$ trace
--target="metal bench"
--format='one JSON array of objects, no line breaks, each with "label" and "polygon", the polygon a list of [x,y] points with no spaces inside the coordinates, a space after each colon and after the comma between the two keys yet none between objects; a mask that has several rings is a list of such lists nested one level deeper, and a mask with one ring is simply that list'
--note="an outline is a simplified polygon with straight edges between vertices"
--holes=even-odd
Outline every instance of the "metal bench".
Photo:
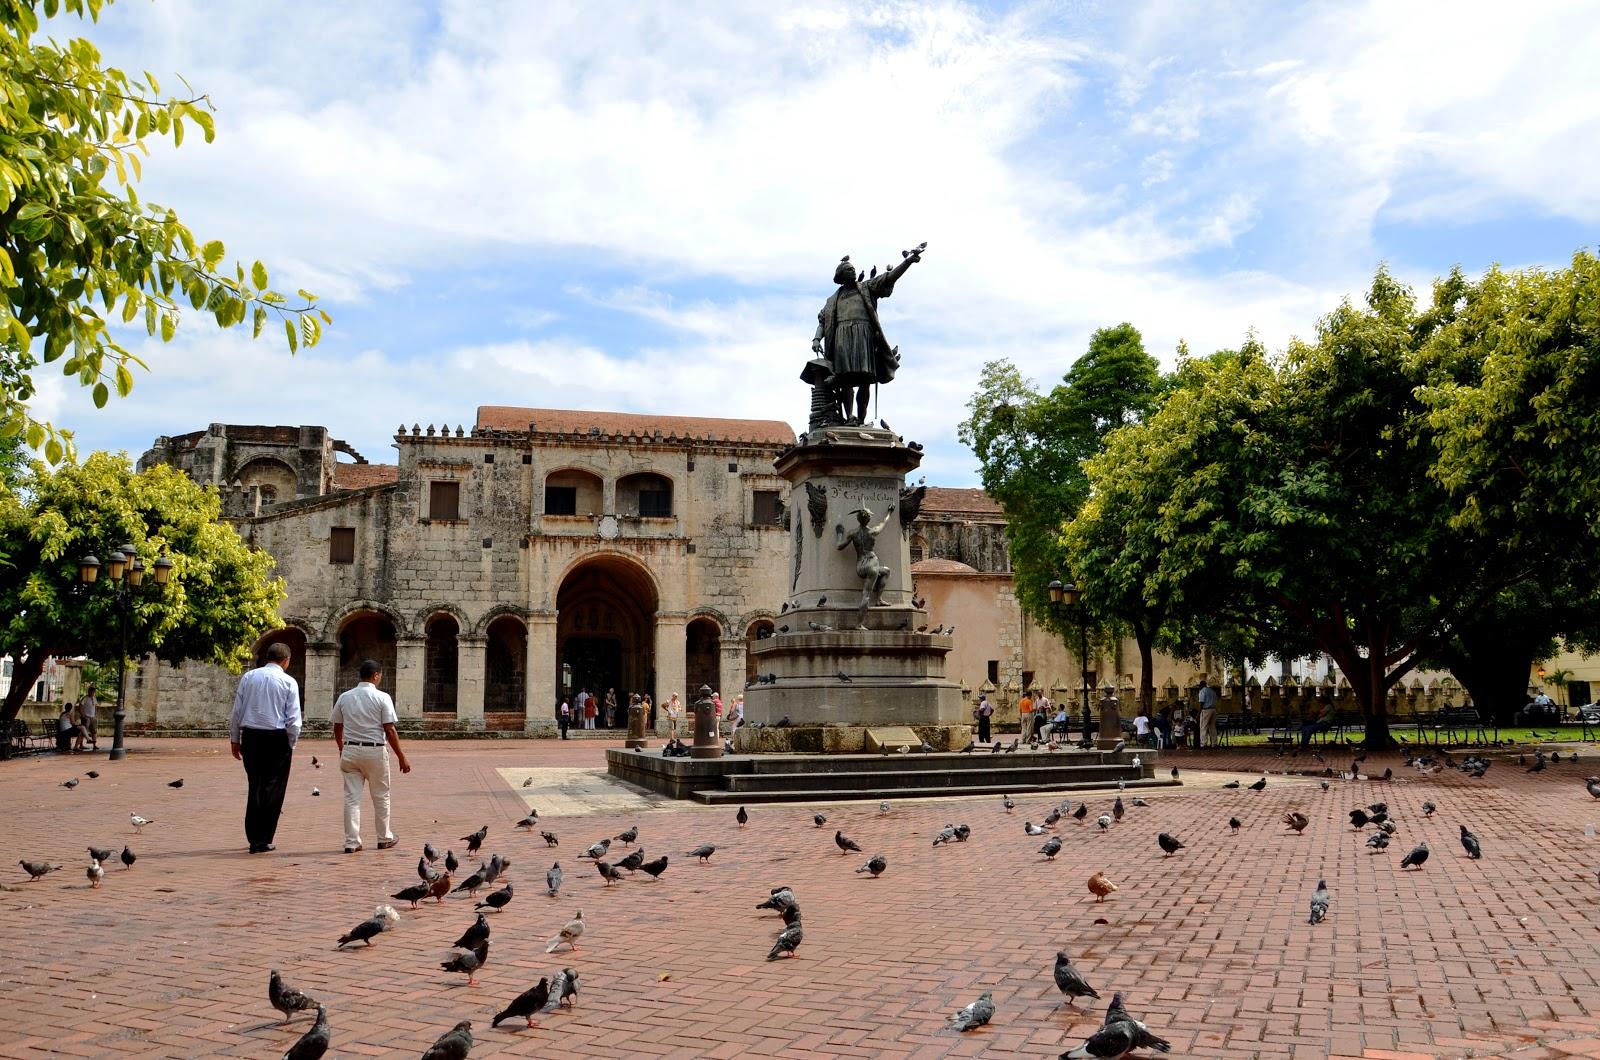
[{"label": "metal bench", "polygon": [[26,719],[14,718],[11,723],[8,736],[9,750],[14,755],[29,754],[48,750],[54,745],[50,735],[45,733],[33,734]]}]

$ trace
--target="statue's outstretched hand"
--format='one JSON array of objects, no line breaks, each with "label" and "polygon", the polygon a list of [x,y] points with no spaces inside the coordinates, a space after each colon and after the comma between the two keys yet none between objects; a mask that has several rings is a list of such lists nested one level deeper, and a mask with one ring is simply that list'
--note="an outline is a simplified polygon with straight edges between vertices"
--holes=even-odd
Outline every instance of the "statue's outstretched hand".
[{"label": "statue's outstretched hand", "polygon": [[811,346],[812,352],[820,355],[823,351],[823,344],[822,339],[819,337],[813,339]]}]

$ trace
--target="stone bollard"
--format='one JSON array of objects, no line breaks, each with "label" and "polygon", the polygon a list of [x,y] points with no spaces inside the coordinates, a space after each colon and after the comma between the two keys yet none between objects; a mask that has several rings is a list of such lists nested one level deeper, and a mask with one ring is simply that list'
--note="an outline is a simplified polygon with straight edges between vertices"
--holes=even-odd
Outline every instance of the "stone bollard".
[{"label": "stone bollard", "polygon": [[645,736],[646,712],[641,699],[638,695],[633,695],[628,708],[628,730],[624,748],[631,749],[645,749],[648,745]]},{"label": "stone bollard", "polygon": [[712,691],[708,685],[702,685],[699,691],[699,696],[693,706],[694,714],[694,733],[690,756],[696,759],[718,758],[722,756],[722,745],[717,728]]}]

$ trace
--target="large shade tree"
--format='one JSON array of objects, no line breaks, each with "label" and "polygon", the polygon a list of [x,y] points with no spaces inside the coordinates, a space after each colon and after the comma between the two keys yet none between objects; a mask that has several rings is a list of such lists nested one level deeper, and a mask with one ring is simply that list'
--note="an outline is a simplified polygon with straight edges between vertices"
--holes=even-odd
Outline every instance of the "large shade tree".
[{"label": "large shade tree", "polygon": [[129,542],[148,569],[163,555],[174,564],[168,586],[157,588],[150,579],[132,594],[128,650],[134,658],[149,652],[164,661],[198,660],[239,668],[258,637],[279,626],[276,610],[285,593],[284,582],[271,576],[271,555],[248,546],[231,526],[219,521],[220,497],[166,464],[135,474],[125,457],[95,452],[82,464],[66,462],[53,469],[35,460],[14,488],[0,483],[0,538],[5,544],[4,562],[0,562],[0,650],[14,659],[13,681],[0,709],[0,720],[11,721],[51,656],[84,654],[101,660],[117,657],[121,624],[109,585],[81,585],[78,561],[88,553],[104,561],[121,545]]},{"label": "large shade tree", "polygon": [[273,321],[282,327],[290,350],[317,342],[328,317],[304,289],[292,298],[272,289],[262,262],[225,268],[223,243],[198,240],[171,209],[141,200],[134,189],[152,136],[183,145],[186,127],[212,140],[215,122],[205,95],[164,96],[153,74],[137,78],[103,64],[98,50],[86,39],[40,38],[41,16],[95,17],[112,0],[0,0],[0,436],[21,436],[54,464],[71,450],[71,433],[32,416],[37,370],[51,364],[86,390],[97,408],[131,390],[140,361],[121,343],[116,330],[121,325],[140,325],[148,335],[170,342],[184,317],[192,313],[226,329],[249,322],[256,336]]}]

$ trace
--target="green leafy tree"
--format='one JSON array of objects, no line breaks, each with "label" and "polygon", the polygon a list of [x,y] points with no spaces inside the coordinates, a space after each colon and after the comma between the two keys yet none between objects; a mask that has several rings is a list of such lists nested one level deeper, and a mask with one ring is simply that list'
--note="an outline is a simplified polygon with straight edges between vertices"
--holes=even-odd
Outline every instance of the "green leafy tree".
[{"label": "green leafy tree", "polygon": [[14,679],[0,715],[9,724],[51,655],[84,655],[103,660],[118,657],[120,618],[107,585],[82,586],[78,572],[79,558],[91,553],[103,561],[122,543],[132,543],[147,569],[163,554],[174,563],[168,586],[159,589],[150,582],[133,591],[128,654],[134,659],[148,652],[165,661],[197,660],[239,668],[259,636],[279,626],[276,609],[286,593],[282,580],[271,577],[273,562],[269,554],[246,545],[232,527],[220,521],[219,495],[164,464],[136,474],[125,457],[95,452],[81,465],[68,462],[53,470],[35,460],[21,491],[0,487],[0,537],[10,549],[9,564],[0,566],[0,650],[14,659]]},{"label": "green leafy tree", "polygon": [[282,323],[290,350],[316,343],[329,317],[303,289],[295,302],[269,287],[267,268],[259,261],[224,271],[225,247],[218,241],[199,242],[172,210],[140,200],[135,190],[150,137],[167,138],[180,147],[190,127],[210,142],[215,132],[209,100],[204,95],[164,96],[154,75],[135,78],[102,64],[98,50],[85,39],[35,41],[42,13],[94,18],[110,0],[0,0],[0,341],[0,436],[20,436],[56,464],[71,450],[71,434],[30,415],[34,371],[51,363],[88,390],[96,407],[104,407],[113,392],[126,397],[133,385],[133,369],[146,367],[117,340],[114,327],[141,324],[148,334],[170,342],[186,309],[229,329],[249,321],[256,336],[274,319]]},{"label": "green leafy tree", "polygon": [[[1078,577],[1061,535],[1062,526],[1079,510],[1089,494],[1084,464],[1100,450],[1110,432],[1146,417],[1159,403],[1165,387],[1157,361],[1145,351],[1139,331],[1128,323],[1096,330],[1086,351],[1049,393],[1041,394],[1010,362],[998,361],[985,365],[976,392],[968,402],[969,418],[959,426],[960,439],[978,456],[984,489],[1000,503],[1007,517],[1006,535],[1019,603],[1038,622],[1064,636],[1076,634],[1076,625],[1051,609],[1047,587],[1053,579]],[[1159,623],[1140,613],[1135,619],[1086,599],[1102,635],[1130,631],[1140,645],[1146,685],[1153,679],[1148,648]]]}]

